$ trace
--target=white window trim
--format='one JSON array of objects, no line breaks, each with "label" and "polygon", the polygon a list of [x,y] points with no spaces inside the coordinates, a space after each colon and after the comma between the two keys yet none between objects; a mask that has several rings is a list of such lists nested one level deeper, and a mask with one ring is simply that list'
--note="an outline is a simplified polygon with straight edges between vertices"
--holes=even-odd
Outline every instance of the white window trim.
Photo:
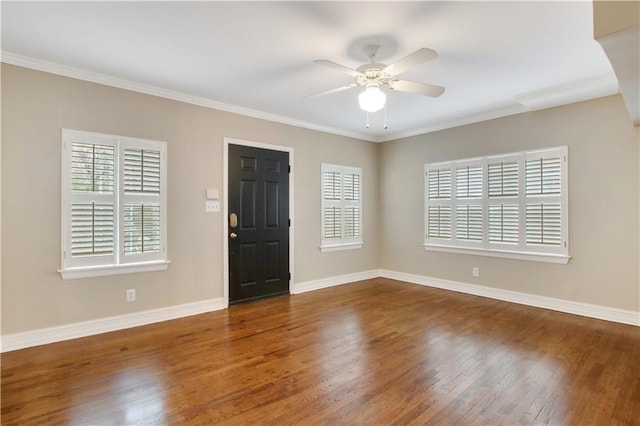
[{"label": "white window trim", "polygon": [[166,270],[171,262],[167,260],[157,261],[137,263],[131,263],[116,265],[108,265],[68,268],[58,270],[63,279],[77,279],[81,278],[105,276],[145,272],[162,271]]},{"label": "white window trim", "polygon": [[[61,267],[58,271],[64,279],[71,279],[166,270],[170,262],[167,258],[167,157],[166,142],[148,140],[67,129],[62,129],[61,223]],[[116,225],[116,231],[114,235],[114,253],[110,256],[89,256],[71,259],[70,252],[70,233],[71,221],[70,210],[74,195],[71,190],[71,148],[70,144],[76,141],[114,146],[115,154],[114,194],[110,197],[114,199],[114,221]],[[125,199],[132,199],[131,195],[124,195],[123,179],[124,167],[121,166],[121,159],[125,148],[161,149],[161,168],[160,195],[154,197],[160,204],[161,249],[159,253],[137,255],[127,258],[124,254],[124,244],[120,237],[123,232],[123,212]],[[148,195],[133,195],[133,199],[150,197]]]},{"label": "white window trim", "polygon": [[[568,150],[567,146],[552,148],[459,160],[424,164],[424,241],[423,246],[425,250],[432,251],[474,255],[563,264],[567,264],[571,257],[569,253],[569,239],[568,168]],[[529,249],[525,243],[525,229],[523,225],[525,218],[524,208],[520,208],[520,236],[518,246],[513,246],[508,244],[492,243],[488,242],[488,206],[496,201],[488,197],[487,165],[498,160],[512,160],[517,157],[519,164],[519,189],[516,203],[521,207],[526,206],[526,197],[524,187],[524,161],[530,158],[553,152],[559,153],[563,159],[563,165],[561,169],[561,190],[560,195],[550,197],[561,204],[561,223],[563,246],[558,248],[544,247],[542,251],[536,251],[531,244]],[[457,205],[455,186],[455,177],[456,167],[470,164],[483,164],[483,194],[481,202],[483,206],[483,238],[481,244],[458,241],[455,237],[455,209]],[[439,203],[451,205],[451,240],[428,239],[428,218],[427,213],[429,205],[434,205]],[[452,177],[451,200],[429,203],[427,175],[429,169],[450,168]],[[540,196],[541,200],[547,196]]]},{"label": "white window trim", "polygon": [[[321,239],[320,252],[329,252],[345,250],[360,249],[364,245],[363,238],[363,182],[362,169],[358,167],[353,167],[322,163],[321,168],[320,191],[321,189]],[[339,172],[341,176],[346,173],[350,173],[359,175],[359,198],[358,203],[360,218],[360,234],[358,238],[324,239],[325,231],[324,227],[325,225],[324,215],[326,202],[324,198],[324,172],[331,171]],[[349,202],[342,200],[336,204],[340,204],[342,206]],[[345,226],[343,222],[341,229]]]}]

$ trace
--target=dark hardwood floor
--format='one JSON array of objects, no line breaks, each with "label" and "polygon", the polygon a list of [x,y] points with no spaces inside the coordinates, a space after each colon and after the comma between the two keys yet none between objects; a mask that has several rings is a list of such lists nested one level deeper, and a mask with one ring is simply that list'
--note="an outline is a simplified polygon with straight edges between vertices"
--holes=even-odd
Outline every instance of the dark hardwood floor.
[{"label": "dark hardwood floor", "polygon": [[313,292],[235,306],[231,309],[95,336],[2,354],[2,425],[56,424],[115,425],[134,424],[386,424],[625,425],[640,424],[640,328],[382,279],[375,279]]}]

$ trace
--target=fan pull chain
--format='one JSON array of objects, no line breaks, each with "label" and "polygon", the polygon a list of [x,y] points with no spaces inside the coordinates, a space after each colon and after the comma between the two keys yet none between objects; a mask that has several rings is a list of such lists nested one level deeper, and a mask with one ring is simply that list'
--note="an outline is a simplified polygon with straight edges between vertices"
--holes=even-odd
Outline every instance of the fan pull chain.
[{"label": "fan pull chain", "polygon": [[[385,103],[384,110],[384,129],[386,130],[388,129],[387,114],[387,106]],[[365,111],[366,122],[366,126],[365,126],[367,129],[370,128],[369,116],[369,112],[367,111]]]},{"label": "fan pull chain", "polygon": [[387,106],[388,102],[385,102],[384,109],[384,129],[386,130],[388,129],[387,118]]}]

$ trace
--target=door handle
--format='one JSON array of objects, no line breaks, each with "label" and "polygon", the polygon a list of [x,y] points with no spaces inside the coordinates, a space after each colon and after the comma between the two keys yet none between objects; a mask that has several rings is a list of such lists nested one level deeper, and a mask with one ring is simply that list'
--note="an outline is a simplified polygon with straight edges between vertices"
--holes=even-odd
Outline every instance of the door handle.
[{"label": "door handle", "polygon": [[233,239],[237,238],[237,234],[234,232],[233,232],[229,235],[231,239]]},{"label": "door handle", "polygon": [[231,213],[229,219],[229,224],[230,228],[236,228],[237,226],[237,214],[235,213]]}]

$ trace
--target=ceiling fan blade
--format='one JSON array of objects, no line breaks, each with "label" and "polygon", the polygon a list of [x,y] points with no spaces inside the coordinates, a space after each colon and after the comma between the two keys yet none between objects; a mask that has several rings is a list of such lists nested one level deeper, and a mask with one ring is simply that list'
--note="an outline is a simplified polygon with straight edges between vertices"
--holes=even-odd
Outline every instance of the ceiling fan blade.
[{"label": "ceiling fan blade", "polygon": [[384,68],[382,72],[392,76],[400,74],[420,64],[436,58],[439,56],[437,52],[428,48],[421,48],[390,65]]},{"label": "ceiling fan blade", "polygon": [[334,62],[327,60],[315,60],[314,63],[338,70],[354,77],[361,75],[361,73],[356,70]]},{"label": "ceiling fan blade", "polygon": [[432,97],[437,97],[443,94],[446,88],[439,86],[425,83],[402,80],[394,80],[389,82],[389,86],[391,89],[415,94]]},{"label": "ceiling fan blade", "polygon": [[310,95],[305,96],[302,98],[309,98],[321,96],[339,92],[342,91],[358,86],[355,82],[352,84],[343,86],[318,93]]}]

